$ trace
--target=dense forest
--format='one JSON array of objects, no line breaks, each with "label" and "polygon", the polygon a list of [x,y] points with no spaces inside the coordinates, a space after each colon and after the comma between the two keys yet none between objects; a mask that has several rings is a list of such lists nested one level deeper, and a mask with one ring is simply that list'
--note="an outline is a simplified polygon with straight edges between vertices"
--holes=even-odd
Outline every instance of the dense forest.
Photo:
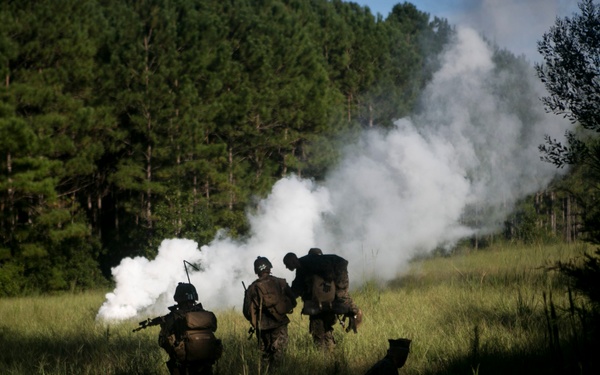
[{"label": "dense forest", "polygon": [[[0,115],[0,295],[86,288],[105,281],[111,267],[127,256],[154,256],[161,239],[175,237],[190,238],[202,244],[211,240],[219,228],[227,228],[232,236],[243,236],[247,230],[246,210],[280,178],[291,173],[319,180],[338,159],[340,146],[368,127],[390,128],[395,120],[418,110],[418,96],[438,66],[437,57],[456,30],[445,19],[432,18],[409,3],[397,4],[385,19],[354,3],[335,0],[24,0],[4,2],[0,5],[0,71],[2,78]],[[507,235],[527,237],[540,226],[557,231],[557,215],[567,222],[576,203],[558,187],[556,191],[542,192],[523,203],[522,210],[511,218]],[[497,48],[496,57],[499,67],[516,70],[528,61]],[[561,232],[571,239],[575,225],[569,222]]]}]

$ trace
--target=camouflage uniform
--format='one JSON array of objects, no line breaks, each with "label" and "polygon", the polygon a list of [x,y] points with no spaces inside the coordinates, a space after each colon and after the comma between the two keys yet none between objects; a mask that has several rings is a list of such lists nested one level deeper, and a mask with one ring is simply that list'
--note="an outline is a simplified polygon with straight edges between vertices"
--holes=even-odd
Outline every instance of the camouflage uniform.
[{"label": "camouflage uniform", "polygon": [[280,363],[283,357],[283,354],[288,344],[288,325],[285,324],[272,329],[260,329],[260,340],[259,349],[262,351],[264,360],[271,364]]},{"label": "camouflage uniform", "polygon": [[337,320],[335,313],[331,312],[322,312],[316,315],[309,315],[309,331],[317,348],[327,351],[334,349],[336,344],[333,333],[333,328]]},{"label": "camouflage uniform", "polygon": [[333,254],[328,254],[321,256],[327,261],[331,262],[334,273],[334,280],[336,287],[336,300],[340,302],[349,311],[355,314],[357,314],[359,310],[357,306],[353,301],[349,293],[349,278],[347,269],[348,261],[343,258]]},{"label": "camouflage uniform", "polygon": [[[284,279],[270,275],[270,266],[267,271],[261,272],[258,279],[251,284],[245,292],[243,310],[244,315],[255,329],[259,338],[259,347],[263,354],[263,359],[272,364],[280,362],[288,343],[288,325],[290,321],[287,315],[297,305],[293,294],[289,286]],[[287,313],[280,314],[273,308],[268,308],[261,306],[262,297],[258,284],[269,280],[279,287],[282,292],[280,298],[286,299],[289,309]]]},{"label": "camouflage uniform", "polygon": [[204,310],[201,304],[197,304],[191,303],[179,304],[173,307],[171,312],[164,317],[164,322],[160,324],[161,330],[159,334],[158,341],[159,345],[166,351],[169,356],[169,360],[166,364],[171,375],[186,375],[190,374],[199,375],[213,375],[212,367],[218,358],[208,361],[179,361],[175,353],[174,344],[179,341],[178,323],[185,313],[192,311],[205,311],[213,315],[214,324],[210,326],[210,331],[214,333],[217,329],[217,321],[213,313]]}]

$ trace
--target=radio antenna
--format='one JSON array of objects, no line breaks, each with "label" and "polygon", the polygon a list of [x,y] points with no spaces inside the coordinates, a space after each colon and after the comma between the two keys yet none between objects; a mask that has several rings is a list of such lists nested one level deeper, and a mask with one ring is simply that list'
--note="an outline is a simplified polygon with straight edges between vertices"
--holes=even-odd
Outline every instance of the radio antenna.
[{"label": "radio antenna", "polygon": [[196,271],[200,271],[198,270],[200,269],[191,263],[185,260],[183,260],[184,266],[186,272],[187,280],[188,278],[188,283],[192,284],[191,283],[188,271],[187,266],[188,265],[195,269]]}]

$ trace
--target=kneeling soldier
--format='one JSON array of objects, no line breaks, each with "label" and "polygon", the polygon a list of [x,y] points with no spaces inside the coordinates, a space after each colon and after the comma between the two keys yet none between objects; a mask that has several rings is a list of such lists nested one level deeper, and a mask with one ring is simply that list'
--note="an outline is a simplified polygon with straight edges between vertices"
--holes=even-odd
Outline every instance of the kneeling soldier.
[{"label": "kneeling soldier", "polygon": [[222,342],[215,337],[214,333],[217,329],[217,319],[213,312],[204,310],[200,303],[196,303],[198,296],[194,285],[186,283],[179,283],[174,294],[174,299],[178,305],[169,307],[170,313],[164,316],[160,324],[161,328],[158,340],[159,345],[167,352],[170,358],[166,365],[171,375],[193,374],[198,375],[213,375],[212,366],[220,357],[222,353]]}]

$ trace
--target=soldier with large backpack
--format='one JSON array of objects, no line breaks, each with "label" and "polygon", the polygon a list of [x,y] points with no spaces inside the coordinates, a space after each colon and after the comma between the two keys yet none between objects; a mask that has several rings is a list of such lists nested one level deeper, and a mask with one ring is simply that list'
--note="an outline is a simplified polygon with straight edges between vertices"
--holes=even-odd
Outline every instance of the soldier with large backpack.
[{"label": "soldier with large backpack", "polygon": [[276,277],[271,275],[272,264],[267,258],[258,256],[254,263],[254,270],[258,277],[245,291],[243,307],[243,313],[245,317],[251,324],[259,340],[259,347],[263,354],[263,359],[270,364],[277,364],[281,359],[288,342],[288,325],[290,321],[287,314],[291,313],[296,304],[294,296],[285,279]]},{"label": "soldier with large backpack", "polygon": [[204,310],[200,303],[196,303],[198,295],[194,286],[189,283],[179,283],[174,294],[174,300],[178,303],[174,306],[169,307],[170,313],[161,318],[161,330],[159,334],[158,343],[170,355],[167,364],[170,374],[175,375],[213,375],[212,367],[221,356],[223,350],[221,341],[215,337],[214,333],[217,329],[217,319],[213,312]]},{"label": "soldier with large backpack", "polygon": [[296,276],[292,283],[291,288],[295,295],[302,298],[303,304],[302,314],[309,315],[309,330],[316,345],[320,348],[330,350],[336,346],[333,334],[333,328],[338,319],[337,315],[350,319],[346,332],[353,330],[356,334],[358,326],[362,320],[362,312],[353,301],[348,292],[349,282],[347,269],[348,261],[341,257],[333,254],[323,254],[319,248],[312,248],[307,255],[299,258],[293,253],[286,254],[283,260],[285,265],[289,270],[296,271]]}]

